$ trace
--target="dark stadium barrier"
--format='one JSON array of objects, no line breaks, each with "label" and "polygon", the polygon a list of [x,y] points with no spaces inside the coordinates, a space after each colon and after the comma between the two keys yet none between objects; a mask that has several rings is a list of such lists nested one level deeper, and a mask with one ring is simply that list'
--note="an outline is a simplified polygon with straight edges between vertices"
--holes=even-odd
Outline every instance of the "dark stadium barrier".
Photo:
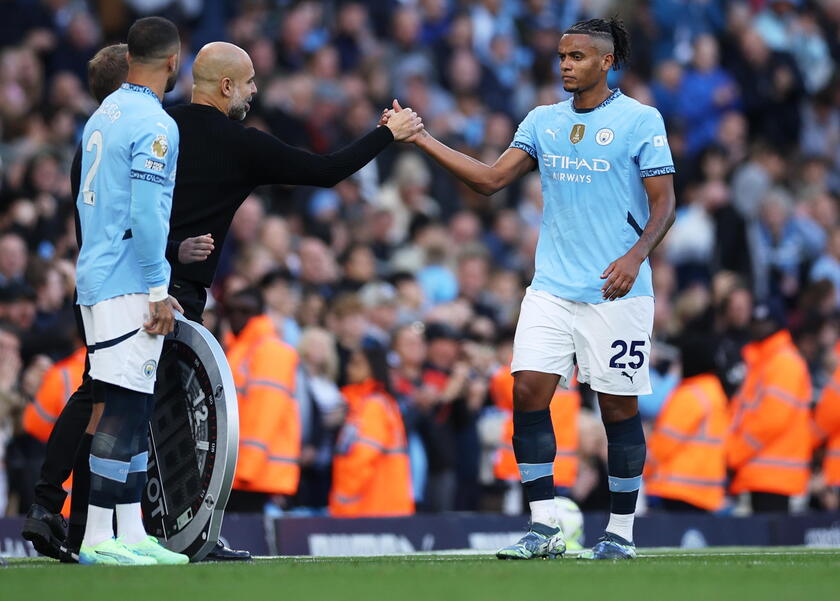
[{"label": "dark stadium barrier", "polygon": [[[527,518],[480,514],[453,514],[404,518],[358,519],[339,519],[324,517],[287,517],[271,520],[259,516],[226,514],[222,528],[222,539],[232,547],[248,549],[255,555],[370,555],[459,550],[491,551],[519,537],[527,523]],[[639,547],[668,547],[699,548],[707,546],[790,546],[799,545],[840,547],[840,513],[814,513],[795,516],[773,515],[742,518],[700,515],[657,514],[638,518],[635,531]],[[0,556],[13,557],[37,556],[31,544],[20,537],[23,518],[0,518]],[[586,514],[584,524],[587,545],[591,545],[603,530],[608,518],[607,514]]]}]

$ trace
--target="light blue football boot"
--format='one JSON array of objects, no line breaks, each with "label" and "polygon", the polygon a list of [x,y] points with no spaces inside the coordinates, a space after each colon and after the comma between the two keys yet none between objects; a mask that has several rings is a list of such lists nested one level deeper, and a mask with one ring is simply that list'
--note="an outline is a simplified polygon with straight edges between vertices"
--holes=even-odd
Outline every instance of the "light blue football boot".
[{"label": "light blue football boot", "polygon": [[561,528],[557,527],[553,528],[539,523],[532,523],[527,534],[516,543],[501,549],[496,553],[498,559],[526,560],[539,558],[554,559],[560,557],[565,553],[566,547],[565,539]]},{"label": "light blue football boot", "polygon": [[585,551],[578,555],[579,559],[601,560],[608,559],[632,559],[636,558],[636,549],[635,544],[615,534],[606,531],[605,533],[591,550]]}]

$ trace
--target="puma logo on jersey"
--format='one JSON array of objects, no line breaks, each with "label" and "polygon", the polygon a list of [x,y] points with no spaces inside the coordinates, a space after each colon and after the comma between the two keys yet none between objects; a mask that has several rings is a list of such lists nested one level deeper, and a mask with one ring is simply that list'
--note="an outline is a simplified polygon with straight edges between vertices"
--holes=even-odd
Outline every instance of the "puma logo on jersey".
[{"label": "puma logo on jersey", "polygon": [[633,380],[637,372],[635,372],[631,375],[625,371],[621,371],[621,375],[626,377],[630,380],[631,384],[633,384]]},{"label": "puma logo on jersey", "polygon": [[557,131],[546,128],[548,129],[545,129],[545,133],[550,134],[553,140],[556,140],[556,132]]}]

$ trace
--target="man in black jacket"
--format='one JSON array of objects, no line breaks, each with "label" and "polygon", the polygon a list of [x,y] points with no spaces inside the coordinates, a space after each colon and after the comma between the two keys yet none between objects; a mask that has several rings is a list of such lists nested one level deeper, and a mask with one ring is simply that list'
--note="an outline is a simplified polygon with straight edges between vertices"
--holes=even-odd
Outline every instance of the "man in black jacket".
[{"label": "man in black jacket", "polygon": [[173,107],[168,111],[178,125],[181,138],[170,226],[170,239],[180,240],[209,233],[212,237],[212,251],[205,262],[187,267],[173,262],[170,293],[179,300],[188,319],[200,322],[206,298],[206,288],[210,286],[217,267],[224,240],[235,212],[255,187],[268,184],[301,185],[331,187],[360,169],[394,141],[406,140],[422,128],[422,122],[411,110],[397,122],[374,128],[369,133],[335,153],[324,155],[313,154],[286,144],[272,135],[241,125],[256,91],[254,68],[247,53],[235,45],[223,42],[214,42],[202,47],[193,64],[194,83],[191,103]]}]

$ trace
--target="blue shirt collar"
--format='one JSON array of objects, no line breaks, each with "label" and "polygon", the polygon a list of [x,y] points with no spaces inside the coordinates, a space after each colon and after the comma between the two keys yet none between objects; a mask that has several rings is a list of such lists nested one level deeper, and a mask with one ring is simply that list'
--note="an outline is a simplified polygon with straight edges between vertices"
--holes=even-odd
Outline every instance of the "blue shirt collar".
[{"label": "blue shirt collar", "polygon": [[573,111],[577,113],[588,113],[597,110],[606,106],[615,100],[623,94],[617,87],[602,103],[595,107],[587,109],[579,109],[575,108],[574,103],[574,99],[572,99],[571,106]]},{"label": "blue shirt collar", "polygon": [[146,94],[152,97],[160,104],[160,100],[155,93],[149,87],[126,82],[121,85],[121,89]]}]

